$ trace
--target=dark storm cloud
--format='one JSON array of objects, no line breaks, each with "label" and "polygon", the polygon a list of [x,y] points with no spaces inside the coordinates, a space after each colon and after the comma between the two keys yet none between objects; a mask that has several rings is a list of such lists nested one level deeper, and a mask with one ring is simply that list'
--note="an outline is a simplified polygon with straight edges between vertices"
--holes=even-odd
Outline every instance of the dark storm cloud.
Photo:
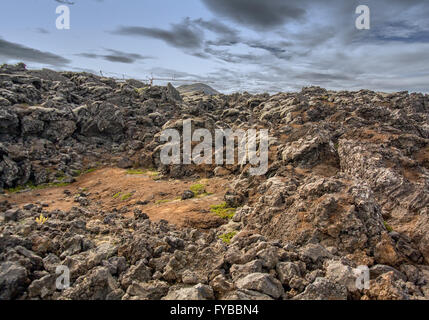
[{"label": "dark storm cloud", "polygon": [[110,49],[106,49],[106,51],[110,54],[103,54],[103,55],[91,53],[83,53],[77,54],[77,56],[94,59],[103,59],[107,61],[114,62],[130,64],[140,60],[150,59],[152,57],[149,57],[134,53],[128,53],[116,50]]},{"label": "dark storm cloud", "polygon": [[229,18],[238,23],[247,26],[253,27],[259,29],[270,29],[281,26],[289,21],[303,18],[306,12],[305,9],[299,6],[299,1],[271,0],[270,1],[252,0],[201,0],[210,10],[219,15]]},{"label": "dark storm cloud", "polygon": [[32,62],[50,65],[53,66],[62,66],[71,62],[69,60],[53,53],[40,51],[39,50],[27,47],[20,44],[7,41],[0,38],[0,58],[8,60],[19,60],[25,62]]},{"label": "dark storm cloud", "polygon": [[192,24],[193,23],[200,26],[205,29],[213,32],[220,36],[229,37],[238,37],[239,31],[236,29],[216,20],[212,20],[208,21],[205,20],[200,18],[201,19],[192,20]]},{"label": "dark storm cloud", "polygon": [[172,24],[169,30],[158,28],[152,28],[137,26],[122,26],[113,31],[112,34],[130,36],[136,36],[157,39],[161,40],[174,47],[184,49],[192,49],[201,48],[203,41],[203,34],[200,29],[196,28],[192,22],[188,19],[184,19],[181,23],[176,24]]},{"label": "dark storm cloud", "polygon": [[[192,56],[210,60],[223,68],[206,75],[191,75],[193,79],[209,80],[215,83],[215,87],[225,91],[245,90],[253,92],[299,90],[302,86],[317,85],[331,89],[342,89],[351,90],[365,88],[389,91],[398,89],[409,90],[426,87],[429,82],[429,25],[427,0],[326,0],[201,0],[214,15],[213,19],[202,19],[186,18],[181,22],[168,27],[150,28],[146,26],[132,26],[115,29],[114,34],[158,39]],[[365,31],[355,29],[356,7],[361,4],[368,5],[371,11],[371,30]]]}]

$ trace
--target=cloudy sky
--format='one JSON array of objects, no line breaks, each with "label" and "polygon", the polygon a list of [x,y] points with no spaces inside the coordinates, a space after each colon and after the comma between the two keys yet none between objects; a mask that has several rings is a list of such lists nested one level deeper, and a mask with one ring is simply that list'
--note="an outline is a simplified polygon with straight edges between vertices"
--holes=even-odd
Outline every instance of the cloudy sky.
[{"label": "cloudy sky", "polygon": [[[408,91],[429,92],[429,2],[425,0],[178,0],[3,0],[0,13],[0,63],[12,63],[23,61],[31,68],[45,67],[57,70],[89,71],[118,77],[149,78],[152,73],[154,77],[202,81],[225,93],[235,91],[266,92],[293,91],[309,85],[316,85],[335,90],[357,90],[362,88],[386,91]],[[56,22],[58,16],[55,11],[60,2],[70,2],[71,30],[56,30]],[[356,9],[359,5],[368,5],[371,11],[371,30],[359,30],[355,27]]]}]

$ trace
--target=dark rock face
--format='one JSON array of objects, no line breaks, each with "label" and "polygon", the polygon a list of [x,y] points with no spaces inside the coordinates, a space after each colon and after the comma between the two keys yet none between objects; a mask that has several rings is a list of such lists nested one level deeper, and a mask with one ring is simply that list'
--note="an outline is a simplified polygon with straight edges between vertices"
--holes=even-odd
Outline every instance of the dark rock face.
[{"label": "dark rock face", "polygon": [[27,279],[27,273],[26,269],[18,264],[11,262],[5,262],[0,265],[0,300],[6,300],[13,299],[17,297],[22,294],[25,290],[25,286]]},{"label": "dark rock face", "polygon": [[[72,209],[49,211],[49,204],[29,203],[19,209],[5,197],[0,200],[0,299],[202,299],[247,299],[251,300],[306,299],[429,299],[429,96],[421,94],[401,92],[388,94],[362,90],[358,92],[335,92],[317,88],[305,88],[300,92],[269,95],[180,93],[171,85],[164,87],[149,87],[138,81],[118,82],[86,73],[56,72],[49,70],[27,71],[22,65],[0,67],[0,190],[31,184],[71,181],[89,166],[154,167],[161,173],[160,178],[175,178],[226,176],[231,177],[224,196],[226,205],[238,209],[229,223],[206,230],[176,227],[164,221],[154,222],[138,208],[131,217],[118,213],[92,210],[84,190],[76,195]],[[195,128],[270,129],[269,169],[264,176],[249,176],[248,166],[237,165],[214,166],[165,166],[160,163],[160,131],[170,128],[183,130],[183,119],[192,119]],[[70,289],[56,289],[57,266],[67,266],[70,271]],[[361,266],[369,267],[369,287],[356,287],[356,280],[361,274]],[[42,225],[34,221],[41,214],[50,218]],[[183,193],[182,200],[193,199],[194,193],[189,190]]]}]

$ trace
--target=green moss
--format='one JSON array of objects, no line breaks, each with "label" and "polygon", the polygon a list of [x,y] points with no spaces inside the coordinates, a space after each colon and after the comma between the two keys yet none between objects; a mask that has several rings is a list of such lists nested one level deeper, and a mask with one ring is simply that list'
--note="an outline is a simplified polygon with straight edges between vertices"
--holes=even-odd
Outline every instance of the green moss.
[{"label": "green moss", "polygon": [[196,194],[196,198],[200,198],[212,195],[214,194],[209,192],[204,192],[204,193],[197,195]]},{"label": "green moss", "polygon": [[141,169],[130,169],[126,171],[126,174],[133,175],[146,175],[151,176],[154,180],[158,177],[160,173],[153,169],[147,169],[149,170]]},{"label": "green moss", "polygon": [[73,176],[76,177],[80,176],[82,172],[81,170],[74,170],[72,173]]},{"label": "green moss", "polygon": [[205,193],[205,185],[200,183],[190,186],[189,190],[193,192],[195,197],[196,197]]},{"label": "green moss", "polygon": [[160,173],[155,170],[148,170],[144,173],[153,177],[155,177],[159,176]]},{"label": "green moss", "polygon": [[231,232],[223,234],[224,235],[219,236],[219,240],[220,238],[224,243],[229,244],[230,244],[230,243],[232,239],[237,233],[237,232],[233,231],[235,232]]},{"label": "green moss", "polygon": [[384,220],[384,225],[388,232],[392,232],[393,230],[393,228],[385,221]]},{"label": "green moss", "polygon": [[131,198],[133,194],[132,193],[128,193],[124,195],[120,198],[122,199],[120,200],[125,201]]},{"label": "green moss", "polygon": [[226,203],[227,202],[224,202],[218,205],[213,205],[209,208],[211,208],[211,212],[215,213],[215,214],[224,219],[232,219],[235,214],[236,210],[235,208],[228,207]]},{"label": "green moss", "polygon": [[90,168],[86,170],[82,171],[83,170],[74,170],[72,173],[73,176],[76,177],[90,173],[95,171],[99,168],[97,167],[93,167],[95,168]]},{"label": "green moss", "polygon": [[147,91],[147,88],[145,87],[143,88],[136,88],[134,89],[137,94],[142,95]]},{"label": "green moss", "polygon": [[11,193],[15,193],[27,190],[39,190],[56,187],[62,187],[67,186],[71,183],[60,182],[56,183],[48,183],[39,185],[35,185],[31,182],[27,183],[27,184],[8,189],[6,189],[6,192]]},{"label": "green moss", "polygon": [[85,169],[84,174],[87,174],[93,172],[97,170],[97,168],[90,168],[86,170]]},{"label": "green moss", "polygon": [[145,174],[145,171],[138,169],[130,169],[126,171],[127,174],[132,175],[141,175]]},{"label": "green moss", "polygon": [[162,200],[157,200],[156,199],[155,204],[161,204],[170,202],[173,200],[166,199],[160,199]]},{"label": "green moss", "polygon": [[27,185],[18,186],[13,188],[5,189],[6,192],[11,193],[15,193],[29,189],[31,189],[31,188],[28,183]]}]

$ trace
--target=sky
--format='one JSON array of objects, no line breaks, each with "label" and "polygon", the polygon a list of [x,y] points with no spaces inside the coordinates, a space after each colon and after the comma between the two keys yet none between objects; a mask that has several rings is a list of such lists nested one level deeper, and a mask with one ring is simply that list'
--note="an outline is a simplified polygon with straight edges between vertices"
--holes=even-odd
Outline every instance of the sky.
[{"label": "sky", "polygon": [[[2,0],[0,12],[0,64],[24,61],[29,68],[47,68],[55,70],[85,71],[120,78],[133,78],[145,80],[151,77],[176,80],[172,82],[175,86],[192,82],[203,82],[224,93],[247,91],[253,93],[297,91],[303,87],[313,85],[335,90],[357,90],[429,92],[429,4],[426,0],[174,0]],[[356,7],[366,4],[370,10],[370,30],[356,29]],[[56,8],[65,3],[70,10],[70,29],[56,29]],[[156,85],[167,81],[155,81]]]}]

